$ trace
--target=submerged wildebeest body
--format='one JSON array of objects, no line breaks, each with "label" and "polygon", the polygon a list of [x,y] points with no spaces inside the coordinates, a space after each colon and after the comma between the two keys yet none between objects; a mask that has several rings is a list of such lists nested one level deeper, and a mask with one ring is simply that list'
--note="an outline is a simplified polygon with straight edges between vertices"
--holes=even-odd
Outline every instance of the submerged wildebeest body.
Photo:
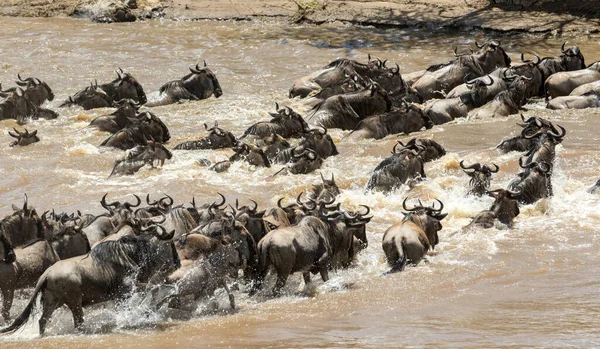
[{"label": "submerged wildebeest body", "polygon": [[26,96],[25,91],[19,87],[13,88],[6,91],[0,91],[0,97],[4,98],[4,100],[0,101],[0,120],[15,119],[20,124],[25,124],[30,119],[34,120],[39,119],[54,119],[58,117],[57,113],[48,109],[34,105]]},{"label": "submerged wildebeest body", "polygon": [[321,177],[322,183],[319,183],[313,186],[312,191],[308,192],[307,197],[312,200],[318,203],[321,202],[328,202],[333,200],[340,194],[340,190],[335,181],[334,175],[332,173],[331,179],[325,179],[321,172]]},{"label": "submerged wildebeest body", "polygon": [[143,105],[147,101],[145,93],[141,85],[131,74],[123,72],[119,67],[116,71],[118,78],[109,83],[98,85],[97,80],[89,86],[77,92],[75,95],[71,96],[59,106],[62,107],[76,105],[83,107],[86,110],[113,106],[114,103],[123,99],[131,99]]},{"label": "submerged wildebeest body", "polygon": [[448,215],[440,213],[444,207],[441,201],[437,200],[440,204],[440,208],[436,210],[435,203],[432,207],[416,206],[411,209],[407,208],[406,204],[407,198],[403,201],[403,207],[406,212],[403,220],[387,229],[383,236],[382,245],[388,264],[392,267],[389,273],[402,271],[408,263],[416,265],[420,262],[427,253],[430,248],[434,249],[439,242],[438,233],[442,228],[440,221]]},{"label": "submerged wildebeest body", "polygon": [[168,129],[161,119],[150,112],[144,112],[137,117],[137,121],[133,124],[120,130],[116,133],[112,135],[100,144],[100,146],[112,147],[124,150],[130,149],[139,145],[147,145],[150,140],[157,142],[166,143],[170,138],[170,134]]},{"label": "submerged wildebeest body", "polygon": [[173,150],[190,150],[213,149],[231,148],[237,145],[238,142],[235,137],[231,132],[225,131],[219,127],[216,121],[215,124],[212,128],[208,128],[207,124],[204,124],[205,129],[210,132],[207,136],[199,140],[193,141],[189,141],[178,144]]},{"label": "submerged wildebeest body", "polygon": [[498,42],[494,41],[482,46],[483,52],[475,54],[458,56],[455,60],[448,63],[429,67],[426,73],[421,76],[412,86],[425,101],[436,97],[440,92],[447,93],[455,87],[463,83],[466,76],[476,78],[488,74],[498,67],[506,67],[510,66],[511,61]]},{"label": "submerged wildebeest body", "polygon": [[213,95],[218,99],[223,93],[221,87],[215,74],[209,69],[204,60],[204,67],[200,68],[198,63],[193,67],[188,67],[191,73],[178,80],[170,81],[160,87],[158,96],[156,100],[152,100],[145,105],[151,107],[171,104],[179,102],[181,100],[201,100],[206,99]]},{"label": "submerged wildebeest body", "polygon": [[172,158],[172,153],[161,144],[153,141],[148,141],[146,145],[139,145],[129,150],[123,159],[117,160],[113,169],[109,177],[116,175],[132,175],[148,164],[153,168],[155,167],[154,162],[156,161],[161,168],[164,164],[165,160]]},{"label": "submerged wildebeest body", "polygon": [[323,129],[318,128],[309,130],[304,136],[304,138],[300,141],[299,146],[307,149],[311,149],[315,151],[319,157],[325,159],[331,156],[335,156],[339,154],[337,148],[330,135],[327,134],[327,129],[323,128]]},{"label": "submerged wildebeest body", "polygon": [[588,83],[591,83],[600,80],[600,61],[590,64],[587,68],[578,70],[562,72],[558,72],[548,77],[545,82],[545,86],[547,97],[552,98],[569,95],[574,89]]},{"label": "submerged wildebeest body", "polygon": [[31,102],[34,106],[38,107],[42,105],[45,101],[52,101],[54,98],[54,94],[50,87],[45,82],[38,79],[30,77],[31,78],[22,79],[20,75],[17,73],[18,81],[15,83],[24,89],[25,98]]},{"label": "submerged wildebeest body", "polygon": [[593,92],[593,93],[600,94],[600,80],[597,81],[585,84],[582,85],[574,89],[569,95],[570,96],[583,96]]},{"label": "submerged wildebeest body", "polygon": [[386,91],[376,84],[371,84],[368,89],[343,95],[339,95],[331,97],[317,105],[312,110],[312,115],[315,119],[315,125],[327,128],[339,128],[345,130],[351,130],[356,128],[361,120],[367,117],[392,110],[391,109],[391,102]]},{"label": "submerged wildebeest body", "polygon": [[523,152],[527,151],[533,147],[538,138],[532,137],[526,138],[527,135],[535,134],[542,130],[546,131],[552,128],[552,124],[546,120],[538,117],[530,117],[526,121],[521,113],[521,118],[524,123],[522,124],[516,124],[524,128],[519,136],[511,137],[502,141],[496,148],[504,152],[516,151]]},{"label": "submerged wildebeest body", "polygon": [[292,109],[288,107],[280,109],[278,104],[276,104],[276,113],[270,113],[272,119],[268,122],[259,122],[251,126],[246,130],[241,138],[252,135],[262,138],[273,137],[277,135],[286,138],[296,138],[300,137],[309,130],[308,125],[301,115],[297,113]]},{"label": "submerged wildebeest body", "polygon": [[95,128],[101,131],[115,133],[124,128],[133,125],[138,117],[137,110],[141,106],[131,99],[124,99],[114,103],[118,110],[107,116],[100,116],[91,121],[88,127]]},{"label": "submerged wildebeest body", "polygon": [[516,113],[520,110],[521,106],[525,104],[526,100],[525,93],[532,78],[524,76],[515,76],[507,76],[504,78],[513,80],[507,90],[502,92],[495,96],[493,100],[484,105],[469,112],[468,118],[481,119],[508,116]]},{"label": "submerged wildebeest body", "polygon": [[30,133],[26,128],[24,132],[20,132],[16,129],[14,128],[12,129],[16,132],[14,133],[13,133],[9,131],[8,134],[12,137],[16,139],[16,140],[11,143],[10,147],[20,146],[24,146],[35,143],[40,141],[39,137],[37,135],[37,129]]},{"label": "submerged wildebeest body", "polygon": [[469,229],[477,227],[486,229],[493,228],[495,219],[511,228],[512,226],[514,218],[520,214],[517,200],[518,200],[520,193],[502,189],[501,189],[486,192],[495,199],[489,210],[485,210],[477,214],[473,219],[470,224],[463,228],[465,229]]},{"label": "submerged wildebeest body", "polygon": [[520,193],[519,198],[519,203],[526,204],[532,204],[539,200],[553,195],[551,181],[552,165],[544,162],[524,164],[522,163],[522,159],[519,159],[519,164],[523,171],[517,175],[519,176],[509,183],[508,190]]},{"label": "submerged wildebeest body", "polygon": [[251,165],[259,167],[271,167],[270,161],[265,154],[260,148],[243,143],[243,144],[235,146],[232,148],[236,153],[229,158],[229,162],[241,161],[245,161]]},{"label": "submerged wildebeest body", "polygon": [[566,130],[562,126],[558,125],[559,131],[552,124],[550,130],[541,130],[531,135],[524,135],[525,138],[536,139],[534,144],[525,155],[526,160],[525,163],[542,162],[549,164],[553,163],[555,156],[555,151],[556,145],[560,144],[566,134]]},{"label": "submerged wildebeest body", "polygon": [[350,133],[347,137],[357,139],[369,138],[378,139],[382,139],[389,135],[402,133],[407,134],[418,131],[424,128],[429,129],[433,127],[433,124],[427,115],[420,108],[413,104],[408,104],[404,103],[400,107],[394,108],[388,112],[369,117],[361,121],[355,130]]},{"label": "submerged wildebeest body", "polygon": [[583,95],[577,96],[564,96],[556,97],[549,101],[546,107],[553,110],[564,109],[577,109],[596,108],[600,107],[600,91],[591,91]]},{"label": "submerged wildebeest body", "polygon": [[42,316],[39,322],[39,333],[44,335],[47,324],[55,310],[64,304],[70,309],[73,315],[75,328],[80,330],[83,323],[83,306],[126,296],[131,292],[137,282],[147,282],[152,278],[161,278],[181,266],[172,241],[172,234],[157,237],[164,241],[160,241],[154,237],[145,237],[127,236],[115,241],[106,241],[93,248],[88,255],[76,257],[58,262],[46,270],[37,282],[34,292],[27,305],[19,317],[8,327],[0,330],[0,333],[14,332],[23,326],[31,315],[39,295],[41,295]]},{"label": "submerged wildebeest body", "polygon": [[397,144],[396,144],[391,156],[382,161],[374,170],[368,181],[366,188],[368,190],[378,190],[386,192],[392,191],[404,184],[409,180],[419,180],[426,177],[424,170],[424,162],[420,155],[424,148],[420,146],[418,151],[410,148],[406,148],[396,151]]}]

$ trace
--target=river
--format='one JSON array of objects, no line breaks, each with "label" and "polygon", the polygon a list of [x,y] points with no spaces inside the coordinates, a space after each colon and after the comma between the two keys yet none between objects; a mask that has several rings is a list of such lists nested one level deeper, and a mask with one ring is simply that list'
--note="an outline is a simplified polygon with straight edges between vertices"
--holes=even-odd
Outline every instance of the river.
[{"label": "river", "polygon": [[[368,226],[369,247],[359,255],[355,268],[333,274],[327,284],[317,280],[311,297],[298,292],[303,287],[299,273],[289,277],[286,296],[274,300],[267,297],[250,298],[237,290],[239,312],[228,315],[207,315],[199,310],[186,322],[169,313],[149,313],[131,304],[108,304],[85,310],[86,322],[84,334],[74,334],[70,313],[64,309],[56,312],[45,339],[38,339],[35,322],[16,334],[0,339],[1,348],[198,348],[213,347],[282,348],[515,347],[600,347],[600,233],[600,200],[586,191],[600,176],[600,112],[593,109],[577,111],[547,111],[539,99],[526,105],[525,117],[539,115],[567,128],[565,140],[558,148],[553,177],[554,197],[522,207],[513,229],[499,227],[473,232],[460,231],[477,212],[488,208],[493,199],[465,197],[468,179],[458,165],[460,160],[498,163],[501,169],[492,182],[492,188],[505,187],[518,171],[518,153],[501,154],[493,148],[504,138],[519,132],[518,115],[494,120],[460,120],[407,136],[352,142],[342,139],[347,132],[331,131],[341,155],[326,160],[321,171],[326,176],[334,174],[342,190],[341,205],[351,208],[363,203],[371,207],[375,216]],[[198,164],[200,158],[220,161],[232,154],[231,150],[207,151],[180,151],[160,169],[145,168],[133,176],[107,178],[121,151],[97,148],[108,134],[84,128],[94,117],[110,113],[112,109],[57,108],[59,103],[95,79],[103,83],[114,79],[117,66],[134,75],[149,94],[168,81],[183,77],[194,62],[205,60],[221,82],[223,97],[153,108],[171,130],[170,146],[205,135],[203,124],[215,122],[238,136],[255,121],[267,119],[276,102],[306,112],[302,102],[286,98],[293,81],[342,56],[365,62],[367,54],[398,63],[403,74],[452,59],[454,46],[497,38],[515,63],[522,52],[551,56],[560,55],[560,46],[565,39],[578,43],[588,64],[600,58],[599,37],[567,38],[526,34],[506,35],[478,32],[439,32],[432,30],[367,28],[339,24],[308,26],[266,21],[214,22],[163,21],[102,25],[75,19],[2,18],[0,26],[0,80],[5,88],[12,86],[18,72],[22,77],[35,76],[49,83],[57,98],[47,106],[61,113],[57,120],[30,122],[28,130],[37,129],[41,142],[22,148],[9,148],[8,130],[17,125],[12,121],[0,121],[0,215],[11,214],[11,204],[21,205],[26,192],[30,203],[41,212],[53,208],[57,211],[101,213],[100,198],[132,200],[131,194],[171,195],[176,203],[213,202],[220,191],[229,201],[255,199],[263,209],[275,205],[280,196],[291,198],[320,180],[319,174],[268,177],[281,167],[258,169],[236,162],[227,173],[217,174]],[[402,201],[407,195],[428,200],[440,198],[449,214],[440,233],[440,243],[426,263],[389,276],[381,276],[388,269],[380,246],[384,230],[402,218]],[[449,154],[425,166],[428,179],[411,190],[402,188],[390,195],[363,192],[370,172],[390,151],[394,143],[414,136],[434,139],[444,146]],[[21,312],[29,292],[18,294],[11,316]]]}]

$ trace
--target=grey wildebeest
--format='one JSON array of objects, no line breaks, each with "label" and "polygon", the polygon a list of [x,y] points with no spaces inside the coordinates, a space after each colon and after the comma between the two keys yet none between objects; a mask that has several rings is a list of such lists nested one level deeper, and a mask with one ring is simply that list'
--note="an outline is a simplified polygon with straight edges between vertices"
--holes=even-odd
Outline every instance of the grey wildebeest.
[{"label": "grey wildebeest", "polygon": [[419,145],[417,150],[405,147],[398,151],[395,148],[400,144],[396,144],[392,151],[392,155],[381,162],[373,171],[366,186],[366,190],[377,190],[386,192],[390,192],[396,189],[410,180],[415,181],[420,180],[426,177],[424,169],[424,162],[420,155],[426,148]]},{"label": "grey wildebeest", "polygon": [[117,148],[123,150],[127,150],[139,145],[147,145],[149,140],[161,143],[165,143],[169,141],[170,135],[168,128],[157,116],[150,112],[145,112],[137,116],[135,123],[120,130],[103,141],[99,146],[103,146]]},{"label": "grey wildebeest", "polygon": [[389,135],[402,133],[407,134],[418,131],[424,128],[429,129],[433,127],[433,123],[420,107],[414,104],[402,103],[399,107],[395,107],[391,111],[366,118],[359,123],[356,129],[346,136],[351,139],[382,139]]},{"label": "grey wildebeest", "polygon": [[106,196],[109,194],[105,194],[100,201],[101,205],[107,212],[107,214],[97,216],[85,223],[82,229],[92,246],[107,236],[117,226],[123,221],[132,219],[134,215],[132,208],[138,207],[142,201],[138,196],[134,194],[136,200],[135,204],[127,202],[113,201],[115,202],[106,202]]},{"label": "grey wildebeest", "polygon": [[470,176],[471,178],[469,182],[469,190],[467,194],[468,195],[482,196],[489,191],[491,177],[493,173],[497,173],[499,171],[499,167],[495,164],[491,164],[495,167],[493,170],[491,166],[486,165],[482,165],[478,163],[468,166],[464,165],[464,160],[460,160],[460,166],[466,174]]},{"label": "grey wildebeest", "polygon": [[567,96],[576,88],[588,83],[591,83],[600,80],[600,61],[591,64],[585,69],[561,72],[557,72],[546,79],[545,84],[545,88],[548,98],[554,98],[560,96]]},{"label": "grey wildebeest", "polygon": [[473,219],[470,224],[464,227],[464,230],[477,227],[486,229],[493,228],[495,219],[511,228],[512,226],[514,218],[520,214],[520,210],[517,201],[519,197],[520,193],[502,189],[492,190],[486,193],[495,199],[489,210],[485,210],[477,214]]},{"label": "grey wildebeest", "polygon": [[0,101],[0,120],[11,119],[15,119],[20,124],[25,124],[30,119],[36,120],[37,119],[54,119],[58,117],[57,113],[51,110],[41,107],[35,105],[30,101],[26,97],[25,91],[19,87],[9,89],[5,91],[1,91],[1,84],[0,87],[0,97],[4,98],[4,100]]},{"label": "grey wildebeest", "polygon": [[502,92],[495,96],[493,100],[482,106],[473,110],[468,113],[468,118],[481,119],[506,116],[515,114],[520,110],[521,106],[525,104],[526,100],[525,93],[532,79],[531,77],[512,75],[514,76],[505,76],[505,79],[513,80],[512,81],[507,90]]},{"label": "grey wildebeest", "polygon": [[50,87],[45,82],[33,77],[22,79],[20,75],[17,73],[18,81],[15,83],[24,89],[25,98],[30,101],[34,105],[40,107],[46,100],[51,101],[54,99],[54,94]]},{"label": "grey wildebeest", "polygon": [[276,102],[276,113],[270,113],[272,119],[268,122],[259,122],[249,127],[240,138],[244,138],[250,135],[253,135],[262,138],[273,137],[271,136],[279,135],[285,138],[297,138],[302,136],[309,129],[308,125],[301,115],[297,113],[289,107],[281,108],[281,110]]},{"label": "grey wildebeest", "polygon": [[600,80],[597,81],[585,84],[582,85],[574,89],[569,95],[570,96],[581,96],[586,95],[591,92],[595,92],[596,94],[600,94]]},{"label": "grey wildebeest", "polygon": [[35,208],[28,205],[28,199],[25,193],[25,200],[22,209],[12,204],[13,213],[2,219],[2,224],[0,227],[0,233],[7,237],[13,247],[20,247],[32,241],[40,240],[44,238],[44,229],[41,218],[39,216]]},{"label": "grey wildebeest", "polygon": [[444,206],[442,202],[436,199],[440,203],[440,208],[435,208],[435,203],[430,207],[426,207],[420,204],[409,209],[406,205],[407,197],[403,202],[403,207],[405,211],[402,221],[389,227],[384,234],[382,242],[382,247],[388,263],[392,268],[388,273],[402,271],[408,263],[416,265],[420,262],[430,249],[434,249],[439,241],[438,233],[442,228],[441,221],[448,215],[441,213]]},{"label": "grey wildebeest", "polygon": [[596,108],[600,107],[600,91],[590,91],[585,94],[577,96],[564,96],[556,97],[549,101],[546,107],[549,109],[557,110],[558,109],[577,109]]},{"label": "grey wildebeest", "polygon": [[12,129],[16,132],[14,133],[13,133],[9,131],[8,134],[12,137],[16,139],[16,140],[11,143],[9,147],[20,146],[25,146],[34,143],[39,142],[40,139],[37,135],[37,130],[32,131],[31,133],[26,129],[25,128],[25,132],[20,132],[16,129],[14,128]]},{"label": "grey wildebeest", "polygon": [[307,149],[311,149],[315,151],[321,158],[325,159],[331,156],[335,156],[339,154],[337,148],[330,135],[327,134],[327,128],[316,128],[308,131],[298,145]]},{"label": "grey wildebeest", "polygon": [[19,247],[13,247],[4,235],[0,232],[0,275],[1,281],[0,288],[3,302],[2,311],[2,315],[5,321],[9,320],[15,290],[34,286],[37,280],[44,272],[48,268],[59,260],[54,250],[48,242],[40,239],[31,241],[28,243]]},{"label": "grey wildebeest", "polygon": [[333,96],[320,103],[313,108],[311,117],[315,118],[315,125],[327,128],[339,128],[345,130],[351,130],[356,128],[360,121],[367,117],[392,110],[391,109],[391,102],[386,91],[381,88],[377,83],[372,83],[367,89],[349,94]]},{"label": "grey wildebeest", "polygon": [[521,157],[519,160],[519,166],[525,171],[523,171],[517,175],[519,176],[509,183],[508,190],[521,193],[518,198],[519,203],[526,204],[531,204],[543,198],[552,196],[552,188],[551,181],[552,165],[544,162],[523,164]]},{"label": "grey wildebeest", "polygon": [[83,307],[91,304],[98,303],[130,295],[137,283],[144,283],[152,279],[159,279],[181,266],[172,240],[172,234],[153,236],[126,236],[116,241],[106,241],[93,248],[88,255],[76,257],[65,260],[59,261],[45,271],[37,282],[34,292],[25,308],[19,317],[9,326],[0,330],[0,333],[7,333],[16,331],[25,324],[31,315],[39,296],[41,295],[42,316],[39,322],[39,333],[43,336],[48,322],[56,309],[65,304],[73,314],[75,329],[81,329],[84,321],[83,312]]},{"label": "grey wildebeest", "polygon": [[370,79],[374,79],[386,70],[385,63],[378,59],[371,60],[370,56],[367,64],[360,63],[354,60],[344,59],[338,59],[332,62],[318,71],[306,76],[302,77],[295,82],[289,93],[289,97],[293,98],[297,96],[303,98],[328,88],[339,86],[344,83],[347,76],[351,76],[353,72],[365,80]]},{"label": "grey wildebeest", "polygon": [[549,164],[553,163],[555,156],[555,151],[556,145],[560,144],[566,134],[566,130],[562,126],[558,125],[559,131],[552,125],[550,130],[541,130],[531,135],[524,135],[524,138],[537,139],[525,155],[526,159],[525,163],[538,162],[544,162]]},{"label": "grey wildebeest", "polygon": [[167,149],[166,149],[162,143],[151,141],[147,141],[147,145],[139,145],[127,151],[125,156],[121,159],[117,160],[109,177],[116,175],[133,175],[143,167],[148,164],[153,168],[155,167],[154,162],[161,167],[164,165],[165,160],[172,158],[172,153]]},{"label": "grey wildebeest", "polygon": [[204,67],[200,69],[198,61],[195,67],[188,67],[191,73],[178,80],[170,81],[160,87],[157,98],[145,104],[150,107],[172,104],[182,100],[199,100],[206,99],[213,95],[218,99],[223,93],[221,87],[215,74],[209,69],[204,60]]},{"label": "grey wildebeest", "polygon": [[440,92],[447,93],[455,87],[463,83],[465,77],[468,75],[474,78],[482,76],[491,72],[498,67],[509,67],[512,62],[498,42],[492,41],[482,46],[482,53],[467,55],[457,55],[455,48],[456,59],[447,64],[435,65],[428,68],[426,73],[421,76],[412,86],[424,100],[428,100],[437,96]]},{"label": "grey wildebeest", "polygon": [[516,123],[523,128],[522,133],[516,136],[505,139],[495,147],[503,152],[517,151],[522,152],[529,150],[534,145],[537,140],[536,138],[526,138],[525,136],[537,133],[540,130],[547,130],[551,129],[552,125],[550,122],[542,118],[536,117],[531,117],[525,120],[523,114],[521,114],[521,118],[524,123],[522,124]]},{"label": "grey wildebeest", "polygon": [[75,105],[81,106],[84,110],[88,110],[98,108],[102,108],[111,107],[113,104],[113,100],[103,89],[99,87],[97,81],[94,83],[92,83],[87,87],[79,91],[73,96],[69,96],[67,100],[62,103],[59,107],[67,107]]},{"label": "grey wildebeest", "polygon": [[486,82],[482,79],[477,79],[466,82],[468,91],[457,96],[459,97],[434,100],[427,103],[424,109],[424,113],[434,125],[438,125],[446,123],[458,118],[466,117],[469,111],[482,106],[488,102],[487,95],[487,88],[494,83],[494,79],[489,75],[489,82]]},{"label": "grey wildebeest", "polygon": [[558,72],[579,70],[586,68],[584,57],[578,47],[574,46],[565,50],[565,45],[568,41],[564,41],[561,47],[561,55],[557,57],[545,57],[539,62],[538,67],[542,73],[542,79],[544,82],[552,75]]},{"label": "grey wildebeest", "polygon": [[307,193],[307,197],[312,200],[318,203],[321,202],[328,202],[335,199],[340,193],[340,190],[338,186],[335,181],[334,175],[332,173],[331,179],[325,179],[321,172],[321,177],[322,183],[314,184],[310,192]]},{"label": "grey wildebeest", "polygon": [[193,141],[189,141],[178,144],[173,150],[190,150],[211,149],[215,149],[230,148],[238,144],[238,142],[235,137],[231,132],[225,131],[219,127],[216,121],[212,128],[208,128],[206,122],[204,125],[205,129],[210,132],[207,136],[199,140]]},{"label": "grey wildebeest", "polygon": [[100,116],[91,121],[88,127],[92,128],[96,128],[101,131],[115,133],[128,126],[133,125],[137,116],[137,111],[141,105],[136,103],[133,99],[123,99],[113,104],[118,109],[111,114],[106,116]]}]

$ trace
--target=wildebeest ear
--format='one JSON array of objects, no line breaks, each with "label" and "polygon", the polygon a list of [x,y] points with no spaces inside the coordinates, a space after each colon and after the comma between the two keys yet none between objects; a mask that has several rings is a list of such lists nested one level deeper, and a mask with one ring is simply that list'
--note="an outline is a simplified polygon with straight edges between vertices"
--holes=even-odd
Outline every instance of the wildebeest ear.
[{"label": "wildebeest ear", "polygon": [[442,220],[449,214],[447,213],[443,213],[445,214],[437,214],[435,217],[436,219],[441,221]]},{"label": "wildebeest ear", "polygon": [[33,137],[37,135],[38,130],[36,130],[34,131],[28,135],[31,137]]}]

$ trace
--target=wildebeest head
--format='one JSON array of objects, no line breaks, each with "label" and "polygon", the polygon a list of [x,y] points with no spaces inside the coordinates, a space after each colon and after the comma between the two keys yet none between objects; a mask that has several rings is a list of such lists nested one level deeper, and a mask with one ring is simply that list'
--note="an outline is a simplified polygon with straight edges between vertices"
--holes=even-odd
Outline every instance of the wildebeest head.
[{"label": "wildebeest head", "polygon": [[150,112],[144,112],[136,116],[137,120],[141,128],[142,133],[149,138],[158,141],[156,142],[167,143],[170,139],[170,134],[168,129],[161,119],[154,114]]},{"label": "wildebeest head", "polygon": [[488,75],[490,81],[486,82],[483,78],[479,78],[469,81],[465,76],[465,82],[469,90],[468,92],[459,95],[461,102],[467,105],[474,107],[479,107],[487,103],[487,88],[495,83],[492,77]]},{"label": "wildebeest head", "polygon": [[38,136],[37,135],[37,130],[34,131],[30,133],[26,128],[24,132],[20,132],[16,129],[14,128],[12,129],[16,132],[14,133],[13,133],[9,131],[8,134],[12,137],[17,139],[9,145],[12,147],[17,146],[25,146],[39,141],[40,140]]},{"label": "wildebeest head", "polygon": [[498,67],[509,67],[511,64],[511,60],[502,47],[500,42],[493,40],[480,45],[476,41],[476,46],[481,50],[479,54],[478,53],[480,62],[485,62],[485,66],[486,65],[493,68],[490,71]]},{"label": "wildebeest head", "polygon": [[259,167],[269,167],[271,166],[270,162],[265,154],[262,149],[243,143],[237,145],[232,148],[236,153],[230,157],[229,161],[240,161],[245,160],[251,165]]},{"label": "wildebeest head", "polygon": [[334,175],[332,173],[331,179],[325,179],[321,172],[321,177],[322,183],[314,185],[312,191],[308,193],[308,197],[318,203],[324,201],[329,201],[336,198],[340,194],[340,190],[335,181]]},{"label": "wildebeest head", "polygon": [[376,82],[384,89],[387,91],[390,96],[397,96],[402,94],[406,92],[406,86],[404,81],[401,76],[400,71],[398,64],[395,64],[395,67],[391,68],[386,68],[380,75],[373,79]]},{"label": "wildebeest head", "polygon": [[417,205],[412,208],[408,208],[406,204],[408,197],[404,199],[402,206],[405,211],[406,211],[404,221],[409,220],[421,227],[425,233],[429,241],[429,245],[433,250],[439,241],[438,233],[442,228],[441,220],[442,220],[448,215],[440,213],[442,212],[444,205],[440,200],[436,199],[436,201],[440,204],[440,208],[435,208],[435,201],[430,207],[423,206],[419,199],[419,205]]},{"label": "wildebeest head", "polygon": [[221,197],[221,202],[214,202],[210,204],[205,204],[201,206],[196,206],[195,198],[193,198],[191,204],[192,206],[187,208],[187,210],[191,215],[194,220],[199,224],[203,222],[208,222],[212,220],[217,219],[223,216],[224,212],[224,206],[226,203],[226,198],[220,193],[216,193]]},{"label": "wildebeest head", "polygon": [[224,148],[236,146],[238,142],[235,137],[231,132],[224,130],[218,126],[218,122],[215,120],[214,126],[210,128],[204,123],[205,130],[209,131],[209,135],[205,137],[210,144],[219,148]]},{"label": "wildebeest head", "polygon": [[254,200],[250,200],[253,204],[253,206],[249,206],[245,205],[240,207],[237,198],[234,213],[236,220],[243,224],[248,232],[252,235],[255,241],[259,241],[267,233],[263,219],[266,211],[257,211],[258,207],[258,203]]},{"label": "wildebeest head", "polygon": [[[368,217],[370,210],[369,206],[364,205],[360,205],[367,210],[363,213],[358,211],[350,212],[346,211],[344,214],[345,222],[347,227],[358,240],[359,240],[361,249],[364,249],[368,247],[368,241],[366,231],[366,224],[370,222],[373,217]],[[352,252],[356,253],[359,251],[354,251]]]},{"label": "wildebeest head", "polygon": [[18,247],[36,239],[43,239],[44,235],[44,227],[42,223],[42,220],[35,209],[29,205],[27,196],[25,193],[25,200],[22,208],[12,205],[13,213],[2,220],[2,224],[0,228],[0,234],[4,234],[5,238],[6,236],[14,247]]},{"label": "wildebeest head", "polygon": [[190,67],[191,74],[186,75],[182,79],[183,84],[188,91],[200,99],[205,99],[214,94],[216,98],[219,98],[223,93],[220,85],[215,74],[207,67],[206,61],[204,61],[204,68],[199,68],[199,61],[195,67]]},{"label": "wildebeest head", "polygon": [[489,191],[486,193],[495,199],[490,209],[494,214],[496,219],[498,219],[502,223],[511,226],[514,218],[520,214],[520,210],[518,204],[518,200],[521,193],[503,189],[496,189],[498,190]]},{"label": "wildebeest head", "polygon": [[370,96],[374,99],[373,103],[380,104],[385,104],[386,107],[385,111],[390,111],[392,107],[392,102],[387,91],[383,88],[377,83],[371,80],[371,84],[367,88],[370,92]]},{"label": "wildebeest head", "polygon": [[298,151],[293,151],[293,154],[288,166],[289,171],[293,174],[306,174],[312,172],[317,169],[321,167],[323,159],[312,149],[299,146],[295,148]]},{"label": "wildebeest head", "polygon": [[277,124],[281,126],[280,135],[286,138],[294,138],[299,137],[309,130],[309,126],[302,116],[289,107],[281,108],[281,110],[276,102],[276,113],[269,113],[274,118],[269,122]]},{"label": "wildebeest head", "polygon": [[583,69],[587,68],[585,63],[584,58],[578,46],[574,46],[569,48],[565,51],[565,46],[568,41],[564,41],[561,47],[561,59],[564,63],[564,65],[567,71],[570,71]]},{"label": "wildebeest head", "polygon": [[120,68],[115,71],[118,77],[113,81],[109,84],[114,93],[111,94],[111,97],[115,100],[119,100],[127,98],[132,99],[136,101],[141,104],[145,104],[147,101],[146,95],[140,83],[130,74],[125,72]]},{"label": "wildebeest head", "polygon": [[435,160],[445,155],[446,153],[445,149],[441,145],[435,141],[428,139],[412,138],[405,144],[400,141],[397,142],[405,149],[411,149],[409,150],[419,151],[420,155],[424,162],[427,162]]},{"label": "wildebeest head", "polygon": [[50,87],[45,82],[33,77],[22,79],[20,75],[21,74],[17,74],[18,80],[14,82],[21,87],[25,88],[25,95],[34,105],[38,106],[42,105],[45,100],[52,101],[54,98],[54,94]]},{"label": "wildebeest head", "polygon": [[89,86],[78,92],[74,96],[70,96],[60,107],[72,105],[78,105],[82,107],[86,110],[97,108],[110,107],[113,105],[113,100],[103,89],[99,87],[97,81],[95,81]]},{"label": "wildebeest head", "polygon": [[100,202],[102,207],[106,209],[111,216],[115,216],[120,220],[128,220],[133,221],[133,213],[131,209],[137,207],[142,203],[141,199],[137,195],[133,194],[137,202],[134,204],[127,202],[122,203],[118,201],[107,203],[106,200],[107,192],[102,198]]},{"label": "wildebeest head", "polygon": [[464,160],[460,162],[460,166],[466,174],[470,176],[471,178],[469,182],[470,189],[469,192],[477,196],[481,196],[487,192],[490,186],[490,182],[492,174],[498,172],[499,168],[496,164],[491,164],[495,167],[492,170],[492,167],[487,165],[482,165],[478,163],[468,166],[464,165]]},{"label": "wildebeest head", "polygon": [[282,204],[284,199],[283,197],[278,200],[277,205],[279,209],[285,212],[285,218],[275,215],[271,211],[269,214],[270,218],[265,216],[265,224],[269,231],[273,230],[282,225],[285,226],[297,223],[310,212],[317,208],[316,202],[309,200],[303,203],[302,199],[303,191],[298,196],[295,202],[285,206]]},{"label": "wildebeest head", "polygon": [[328,157],[333,156],[339,155],[337,148],[331,136],[327,134],[327,129],[321,127],[313,129],[306,133],[303,139],[300,143],[300,145],[308,149],[313,149],[320,157],[324,159]]},{"label": "wildebeest head", "polygon": [[5,98],[0,104],[0,120],[11,119],[21,120],[35,112],[35,106],[26,99],[25,92],[20,87],[12,88],[2,91],[0,86],[0,97]]}]

